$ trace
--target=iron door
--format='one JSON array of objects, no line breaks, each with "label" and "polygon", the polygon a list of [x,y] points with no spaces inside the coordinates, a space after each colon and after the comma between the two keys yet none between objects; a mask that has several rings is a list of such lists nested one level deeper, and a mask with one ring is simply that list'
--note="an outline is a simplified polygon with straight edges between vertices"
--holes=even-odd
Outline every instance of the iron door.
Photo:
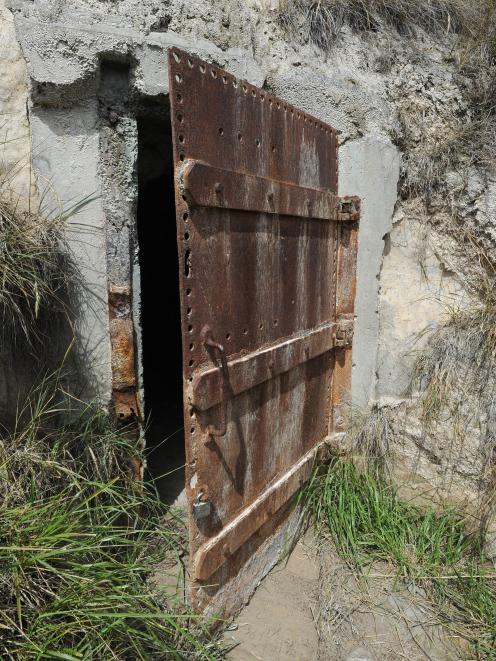
[{"label": "iron door", "polygon": [[344,420],[341,408],[349,389],[357,230],[359,200],[337,197],[337,135],[334,129],[268,93],[176,48],[168,51],[176,188],[177,233],[179,252],[183,348],[186,461],[186,484],[189,506],[191,575],[195,586],[224,583],[241,567],[249,540],[277,514],[309,476],[317,448],[339,432]]}]

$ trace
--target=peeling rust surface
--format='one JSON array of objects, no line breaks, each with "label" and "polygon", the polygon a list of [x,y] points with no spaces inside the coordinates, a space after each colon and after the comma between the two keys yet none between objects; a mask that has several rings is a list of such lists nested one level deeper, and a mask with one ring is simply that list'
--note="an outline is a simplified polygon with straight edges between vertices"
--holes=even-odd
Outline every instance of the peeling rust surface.
[{"label": "peeling rust surface", "polygon": [[336,219],[342,221],[358,221],[360,217],[361,204],[360,199],[356,196],[344,196],[338,198],[338,206]]},{"label": "peeling rust surface", "polygon": [[[109,316],[111,351],[112,383],[112,396],[115,419],[122,424],[127,424],[138,419],[139,415],[136,387],[136,373],[134,347],[134,331],[133,326],[130,288],[126,286],[110,286],[109,291]],[[137,426],[135,431],[129,432],[132,436],[137,436]]]},{"label": "peeling rust surface", "polygon": [[[361,205],[357,198],[337,198],[337,131],[280,99],[176,48],[168,52],[176,186],[176,200],[183,348],[187,492],[191,509],[197,497],[210,500],[209,516],[189,519],[193,606],[202,609],[216,588],[233,578],[259,530],[270,535],[270,522],[301,484],[293,472],[334,432],[336,411],[331,398],[349,386],[355,272],[356,230]],[[321,328],[327,328],[312,349],[296,338],[309,337]],[[202,331],[206,326],[223,352],[205,344]],[[199,383],[207,377],[206,391],[199,396]]]},{"label": "peeling rust surface", "polygon": [[280,507],[284,505],[303,484],[310,478],[316,457],[321,446],[317,446],[309,451],[278,480],[267,489],[247,507],[231,522],[201,548],[195,557],[194,575],[200,579],[206,580],[231,556],[250,538],[254,531],[262,527]]},{"label": "peeling rust surface", "polygon": [[[336,287],[335,291],[336,303],[336,318],[338,323],[345,324],[353,319],[356,288],[356,274],[358,239],[358,222],[340,226],[336,247]],[[330,433],[334,434],[345,431],[350,403],[352,364],[352,348],[345,339],[342,347],[336,348],[332,390],[332,413]]]}]

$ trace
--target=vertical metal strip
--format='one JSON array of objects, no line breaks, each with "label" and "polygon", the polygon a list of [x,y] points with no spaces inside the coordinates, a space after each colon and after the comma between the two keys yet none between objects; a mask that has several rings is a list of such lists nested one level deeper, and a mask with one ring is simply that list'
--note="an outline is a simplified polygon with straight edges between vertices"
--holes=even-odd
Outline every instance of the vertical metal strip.
[{"label": "vertical metal strip", "polygon": [[[354,306],[356,283],[356,270],[358,230],[358,223],[337,225],[338,244],[336,270],[336,321],[352,320],[354,316]],[[344,432],[346,428],[351,401],[352,359],[352,346],[335,348],[335,360],[332,389],[332,419],[331,434]]]},{"label": "vertical metal strip", "polygon": [[[183,365],[183,407],[185,458],[185,487],[189,502],[194,501],[198,494],[206,490],[206,486],[199,484],[192,486],[196,455],[195,436],[197,428],[195,411],[191,404],[190,390],[192,386],[194,363],[190,355],[199,339],[199,330],[195,326],[195,290],[191,275],[194,268],[194,256],[190,239],[191,212],[186,197],[181,191],[181,170],[185,157],[184,145],[188,145],[188,128],[190,119],[184,101],[184,94],[182,90],[183,78],[179,65],[184,54],[179,55],[176,51],[171,49],[168,53],[168,68],[175,188],[176,223],[179,275],[181,326]],[[198,546],[194,527],[189,519],[189,550],[191,557]]]}]

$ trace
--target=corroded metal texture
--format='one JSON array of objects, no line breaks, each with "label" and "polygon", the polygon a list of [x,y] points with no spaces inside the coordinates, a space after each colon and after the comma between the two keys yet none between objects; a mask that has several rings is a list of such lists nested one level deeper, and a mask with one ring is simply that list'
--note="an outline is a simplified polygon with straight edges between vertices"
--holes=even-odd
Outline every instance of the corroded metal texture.
[{"label": "corroded metal texture", "polygon": [[[354,314],[354,305],[356,286],[356,273],[358,238],[358,222],[339,225],[336,246],[335,312],[337,322],[341,324],[352,321]],[[349,398],[351,390],[352,360],[352,350],[345,338],[342,346],[335,349],[332,389],[332,410],[330,434],[343,432],[346,426],[347,414],[350,404]]]},{"label": "corroded metal texture", "polygon": [[[284,373],[309,360],[325,353],[334,347],[350,345],[353,329],[353,320],[344,324],[328,323],[299,335],[234,359],[226,363],[231,396],[236,396]],[[199,410],[207,410],[222,400],[224,372],[221,367],[214,367],[198,373],[194,378],[192,389],[192,405]]]},{"label": "corroded metal texture", "polygon": [[134,343],[134,332],[131,311],[131,296],[129,287],[109,286],[109,316],[112,368],[112,378],[113,400],[116,418],[121,422],[127,422],[131,419],[137,418],[138,412],[136,393],[136,381]]},{"label": "corroded metal texture", "polygon": [[[111,351],[112,383],[112,403],[115,420],[120,429],[121,433],[131,440],[137,442],[139,434],[138,422],[140,415],[137,393],[135,358],[134,347],[134,330],[132,318],[131,292],[129,286],[122,286],[110,285],[108,293],[109,307],[109,320]],[[132,470],[136,479],[141,480],[143,476],[143,468],[141,460],[136,456],[132,461]]]},{"label": "corroded metal texture", "polygon": [[[192,603],[202,609],[217,587],[229,581],[241,567],[261,530],[270,533],[270,521],[308,476],[314,456],[334,428],[332,398],[334,392],[333,375],[338,352],[348,356],[354,282],[350,252],[356,251],[356,223],[359,213],[359,199],[337,197],[337,131],[270,94],[184,52],[172,48],[168,56],[176,184],[177,232],[179,250],[183,353],[188,502],[209,501],[208,516],[190,517],[190,543],[193,583]],[[339,375],[343,384],[351,371],[349,360]],[[205,342],[205,329],[211,342]]]},{"label": "corroded metal texture", "polygon": [[269,214],[276,214],[333,221],[338,220],[344,221],[356,219],[358,215],[357,200],[351,199],[345,201],[329,191],[291,184],[260,176],[217,168],[195,160],[184,161],[180,176],[181,191],[187,196],[187,200],[190,205],[263,212]]}]

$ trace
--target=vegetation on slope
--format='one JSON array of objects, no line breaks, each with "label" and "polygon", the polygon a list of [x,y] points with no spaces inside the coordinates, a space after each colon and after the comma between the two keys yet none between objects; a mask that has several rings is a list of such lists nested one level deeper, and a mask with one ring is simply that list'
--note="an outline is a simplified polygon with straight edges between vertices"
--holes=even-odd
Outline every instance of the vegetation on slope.
[{"label": "vegetation on slope", "polygon": [[[439,423],[462,443],[476,428],[480,434],[484,469],[477,477],[481,488],[480,533],[493,516],[496,493],[495,378],[496,345],[495,341],[496,301],[494,294],[496,270],[495,244],[490,229],[495,224],[470,192],[470,181],[478,177],[486,184],[494,178],[496,121],[496,3],[492,0],[431,0],[422,3],[403,0],[319,0],[287,0],[280,5],[279,22],[296,41],[314,44],[325,52],[344,44],[344,35],[360,33],[387,62],[375,70],[385,76],[384,89],[399,124],[390,137],[402,152],[402,161],[398,207],[405,209],[405,219],[421,219],[433,232],[427,236],[449,240],[458,274],[471,301],[465,308],[449,309],[445,323],[432,333],[425,349],[419,353],[412,380],[412,394],[419,397],[424,428]],[[381,475],[387,476],[390,445],[399,441],[393,436],[400,426],[394,407],[377,406],[350,431],[352,446],[365,454],[378,488],[383,484]],[[432,86],[444,80],[435,73],[443,69],[462,103],[446,108],[452,97],[444,97],[446,89],[439,89],[439,106],[429,98],[429,88],[420,86],[416,99],[405,97],[405,84],[396,87],[391,81],[402,77],[405,64],[409,75],[416,74],[421,84],[432,71]],[[360,479],[365,502],[370,495],[365,477]]]},{"label": "vegetation on slope", "polygon": [[25,344],[31,345],[42,339],[46,339],[54,325],[54,320],[62,316],[67,322],[72,320],[69,297],[75,293],[80,283],[79,275],[69,256],[64,237],[67,219],[76,214],[90,201],[90,197],[72,206],[53,213],[43,213],[40,202],[36,208],[10,192],[11,172],[0,172],[0,339],[11,348]]},{"label": "vegetation on slope", "polygon": [[340,554],[345,558],[352,568],[366,576],[366,568],[376,561],[385,561],[393,566],[401,579],[425,590],[437,606],[439,617],[443,624],[471,643],[477,659],[496,659],[496,576],[484,557],[482,536],[479,531],[468,533],[461,514],[449,509],[439,512],[419,507],[401,500],[392,486],[378,476],[359,471],[352,461],[336,459],[325,469],[315,474],[305,494],[306,504],[319,533],[330,536]]},{"label": "vegetation on slope", "polygon": [[179,554],[184,547],[185,533],[179,522],[168,516],[165,524],[164,510],[155,495],[131,478],[130,463],[136,451],[131,443],[113,429],[105,412],[71,400],[53,381],[47,380],[33,394],[20,414],[18,427],[0,438],[0,658],[5,659],[64,659],[68,661],[112,659],[216,659],[216,649],[199,622],[180,605],[154,590],[146,581],[155,563],[166,554]]},{"label": "vegetation on slope", "polygon": [[417,28],[433,33],[450,33],[462,36],[486,56],[491,57],[495,55],[493,41],[495,32],[496,6],[493,0],[430,0],[423,2],[404,0],[322,0],[316,2],[312,0],[284,0],[281,4],[279,15],[281,23],[295,36],[312,42],[326,50],[332,47],[346,25],[356,30],[376,32],[384,26],[392,27],[406,36],[414,36]]}]

